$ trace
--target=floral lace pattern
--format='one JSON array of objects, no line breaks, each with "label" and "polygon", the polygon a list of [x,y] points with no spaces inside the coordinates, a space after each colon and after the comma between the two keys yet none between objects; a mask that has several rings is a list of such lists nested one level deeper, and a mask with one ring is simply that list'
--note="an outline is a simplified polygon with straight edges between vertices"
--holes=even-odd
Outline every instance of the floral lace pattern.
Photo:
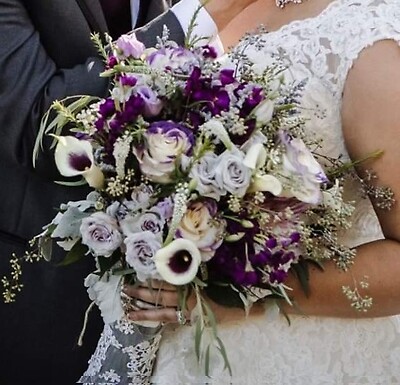
[{"label": "floral lace pattern", "polygon": [[[206,384],[309,385],[358,384],[400,384],[400,317],[392,317],[377,319],[347,320],[316,317],[291,317],[290,327],[283,317],[269,307],[264,318],[248,318],[244,322],[220,326],[220,335],[225,344],[234,373],[232,379],[223,369],[223,364],[217,354],[212,360],[212,379],[204,378],[195,358],[193,329],[181,328],[168,330],[164,333],[157,359],[153,383],[169,385]],[[325,154],[336,157],[340,154],[346,159],[348,158],[341,129],[340,111],[342,94],[348,72],[362,50],[383,39],[390,39],[400,42],[400,0],[335,0],[317,17],[291,23],[277,31],[265,35],[265,45],[259,50],[252,46],[247,50],[255,63],[254,69],[259,70],[268,64],[268,58],[279,52],[291,63],[286,74],[287,78],[298,81],[307,80],[302,106],[307,119],[307,133],[324,138],[323,149]],[[343,235],[343,241],[352,246],[382,238],[382,233],[376,216],[369,201],[359,199],[354,216],[352,230]],[[361,187],[355,183],[348,187],[347,196],[354,198]]]},{"label": "floral lace pattern", "polygon": [[127,320],[121,320],[110,324],[105,324],[103,332],[100,338],[95,352],[90,359],[88,368],[81,378],[78,383],[86,385],[110,385],[114,384],[123,385],[146,385],[150,384],[150,379],[161,336],[159,328],[145,328],[138,326]]}]

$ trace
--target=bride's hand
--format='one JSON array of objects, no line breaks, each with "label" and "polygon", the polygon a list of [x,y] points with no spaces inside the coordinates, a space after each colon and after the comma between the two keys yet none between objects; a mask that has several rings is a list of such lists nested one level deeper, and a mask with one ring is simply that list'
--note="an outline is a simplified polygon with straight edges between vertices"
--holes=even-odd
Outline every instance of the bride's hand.
[{"label": "bride's hand", "polygon": [[250,5],[256,2],[258,0],[201,0],[207,11],[213,19],[217,26],[219,31],[221,31],[238,15],[246,8]]},{"label": "bride's hand", "polygon": [[[165,282],[159,281],[152,281],[150,288],[144,283],[139,286],[128,285],[124,286],[123,291],[125,294],[131,297],[136,305],[137,309],[128,313],[128,318],[134,321],[156,321],[166,323],[179,323],[177,310],[179,303],[179,296],[176,287]],[[242,320],[246,317],[244,310],[237,308],[230,308],[219,305],[208,298],[207,302],[214,313],[218,323],[224,323]],[[196,307],[196,298],[193,292],[188,297],[186,302],[187,308],[186,313],[184,316],[186,320],[190,320],[191,311]],[[251,310],[251,316],[262,315],[264,309],[262,305],[255,304]]]}]

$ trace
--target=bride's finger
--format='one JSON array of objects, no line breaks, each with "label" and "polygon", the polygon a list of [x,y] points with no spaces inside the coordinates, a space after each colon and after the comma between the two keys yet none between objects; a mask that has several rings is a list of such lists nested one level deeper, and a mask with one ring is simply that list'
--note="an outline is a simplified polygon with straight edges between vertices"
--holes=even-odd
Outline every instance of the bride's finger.
[{"label": "bride's finger", "polygon": [[179,297],[177,291],[167,291],[156,289],[151,289],[140,287],[135,287],[131,286],[124,289],[124,293],[133,298],[141,300],[147,303],[158,305],[166,306],[166,307],[170,306],[174,307],[178,306]]},{"label": "bride's finger", "polygon": [[176,286],[170,284],[164,281],[152,279],[148,282],[142,282],[137,286],[143,287],[147,287],[151,289],[160,289],[168,291],[177,291]]},{"label": "bride's finger", "polygon": [[[162,308],[164,309],[146,310],[133,311],[128,314],[128,318],[133,321],[156,321],[166,323],[182,323],[182,319],[177,319],[180,318],[179,313],[175,308]],[[185,321],[187,318],[185,316]]]}]

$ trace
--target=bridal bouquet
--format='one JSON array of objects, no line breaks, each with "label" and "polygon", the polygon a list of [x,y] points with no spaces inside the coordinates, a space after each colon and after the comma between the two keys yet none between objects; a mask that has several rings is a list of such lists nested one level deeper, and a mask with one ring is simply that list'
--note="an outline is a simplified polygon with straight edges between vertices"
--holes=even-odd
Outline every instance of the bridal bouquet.
[{"label": "bridal bouquet", "polygon": [[[78,177],[94,189],[84,201],[64,203],[55,218],[37,239],[44,254],[51,239],[67,251],[64,265],[82,258],[94,258],[98,269],[85,283],[90,287],[101,281],[115,282],[113,301],[104,300],[101,307],[106,318],[111,314],[111,321],[123,316],[119,292],[122,283],[150,282],[154,279],[165,281],[176,286],[182,300],[178,310],[185,310],[188,291],[194,291],[197,299],[195,323],[195,350],[199,360],[204,360],[208,372],[210,347],[216,347],[229,365],[207,298],[228,306],[241,306],[248,310],[253,303],[266,297],[292,301],[286,279],[293,272],[307,292],[307,265],[332,260],[345,270],[352,262],[355,252],[338,243],[338,233],[349,226],[353,206],[342,199],[343,179],[349,167],[318,153],[320,141],[304,136],[304,125],[298,103],[304,84],[285,84],[280,65],[271,65],[259,75],[252,71],[251,62],[239,49],[233,50],[225,60],[217,60],[213,47],[182,48],[162,37],[156,49],[146,49],[132,34],[124,36],[104,47],[96,36],[96,42],[106,61],[106,69],[101,75],[110,79],[110,95],[105,99],[83,96],[54,103],[53,109],[58,113],[50,123],[50,113],[43,120],[41,135],[52,133],[55,139],[55,161],[59,171],[64,177]],[[351,292],[356,307],[363,309],[370,305],[370,299],[364,299]],[[204,333],[210,333],[212,338],[205,344]],[[254,45],[254,37],[245,37]],[[69,128],[69,136],[60,133]]]}]

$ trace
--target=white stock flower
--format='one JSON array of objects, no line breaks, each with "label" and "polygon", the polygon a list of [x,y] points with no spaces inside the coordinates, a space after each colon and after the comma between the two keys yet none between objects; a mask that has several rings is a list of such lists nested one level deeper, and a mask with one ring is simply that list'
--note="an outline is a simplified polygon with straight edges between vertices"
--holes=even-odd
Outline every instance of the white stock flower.
[{"label": "white stock flower", "polygon": [[93,149],[91,143],[85,140],[80,140],[72,136],[54,136],[58,141],[55,151],[55,162],[60,174],[67,177],[83,176],[91,187],[96,188],[101,188],[104,183],[104,176],[99,167],[94,164]]},{"label": "white stock flower", "polygon": [[155,234],[150,231],[146,231],[138,233],[132,233],[128,235],[124,241],[126,248],[126,261],[136,272],[138,280],[144,282],[148,279],[151,278],[159,279],[160,277],[157,272],[154,257],[156,253],[161,247],[161,241]]},{"label": "white stock flower", "polygon": [[216,250],[222,243],[226,223],[222,220],[220,221],[214,220],[217,213],[217,207],[216,202],[210,199],[211,200],[199,201],[191,203],[182,219],[180,224],[177,229],[176,235],[177,237],[187,239],[193,242],[199,250],[201,254],[202,261],[205,262],[211,259],[214,255]]},{"label": "white stock flower", "polygon": [[174,285],[184,285],[190,283],[195,277],[201,262],[201,257],[200,252],[194,243],[186,239],[176,239],[166,246],[158,250],[154,258],[157,270],[163,279],[167,282]]},{"label": "white stock flower", "polygon": [[87,245],[91,251],[96,256],[101,256],[108,257],[122,244],[122,236],[119,230],[117,222],[115,219],[103,212],[94,212],[91,216],[82,219],[82,222],[80,227],[80,231],[82,238],[82,244]]}]

